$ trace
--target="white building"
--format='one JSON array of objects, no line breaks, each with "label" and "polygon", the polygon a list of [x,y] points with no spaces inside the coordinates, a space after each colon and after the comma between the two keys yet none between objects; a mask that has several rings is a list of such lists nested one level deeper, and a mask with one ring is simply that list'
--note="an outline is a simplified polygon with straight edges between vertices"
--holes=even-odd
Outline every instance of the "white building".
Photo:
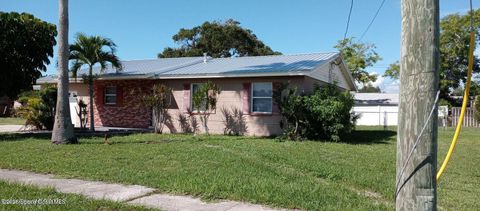
[{"label": "white building", "polygon": [[380,126],[397,126],[398,117],[399,93],[354,93],[355,105],[353,111],[360,116],[357,121],[357,125]]}]

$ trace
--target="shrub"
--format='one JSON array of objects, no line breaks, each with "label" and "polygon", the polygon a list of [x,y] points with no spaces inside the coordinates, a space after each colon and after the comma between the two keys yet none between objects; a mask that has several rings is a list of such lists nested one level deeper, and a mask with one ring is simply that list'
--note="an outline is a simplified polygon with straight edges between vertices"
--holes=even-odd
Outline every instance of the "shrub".
[{"label": "shrub", "polygon": [[289,88],[288,85],[282,85],[278,90],[274,92],[274,99],[278,106],[283,118],[281,124],[284,131],[283,136],[291,140],[300,140],[304,138],[313,139],[324,139],[338,141],[345,135],[351,132],[355,125],[355,122],[358,117],[351,112],[354,102],[353,96],[348,92],[342,92],[333,85],[329,85],[322,87],[316,85],[313,94],[303,96],[298,94],[296,87]]},{"label": "shrub", "polygon": [[42,130],[43,129],[52,130],[53,128],[56,102],[57,98],[57,89],[54,87],[46,87],[39,91],[31,91],[25,92],[21,94],[18,101],[23,105],[16,110],[16,115],[26,119],[26,125],[34,127],[36,129]]},{"label": "shrub", "polygon": [[153,121],[154,129],[155,133],[163,133],[163,129],[165,125],[170,119],[168,112],[168,108],[170,107],[172,100],[172,89],[163,84],[154,84],[150,92],[140,94],[140,102],[145,106],[153,110]]},{"label": "shrub", "polygon": [[355,123],[359,116],[354,115],[351,111],[354,105],[354,100],[353,95],[346,91],[344,92],[341,91],[333,85],[327,85],[329,86],[322,87],[316,86],[313,95],[305,96],[303,105],[306,105],[306,125],[305,136],[310,139],[326,139],[338,141],[345,135],[350,133],[354,129]]},{"label": "shrub", "polygon": [[298,95],[297,91],[297,87],[288,88],[288,84],[283,84],[277,89],[273,92],[273,97],[282,115],[282,119],[280,125],[283,131],[283,137],[292,140],[301,140],[303,136],[303,132],[305,125],[306,118],[305,120],[306,107],[304,104],[304,96]]},{"label": "shrub", "polygon": [[199,114],[200,120],[202,123],[206,134],[209,135],[208,121],[211,113],[216,109],[217,97],[221,92],[220,88],[214,83],[210,81],[208,81],[199,86],[197,91],[193,93],[192,102],[193,110]]},{"label": "shrub", "polygon": [[223,122],[225,126],[224,130],[224,134],[227,135],[244,135],[247,131],[246,120],[241,109],[236,108],[228,109],[224,107],[221,110],[221,111],[223,115]]}]

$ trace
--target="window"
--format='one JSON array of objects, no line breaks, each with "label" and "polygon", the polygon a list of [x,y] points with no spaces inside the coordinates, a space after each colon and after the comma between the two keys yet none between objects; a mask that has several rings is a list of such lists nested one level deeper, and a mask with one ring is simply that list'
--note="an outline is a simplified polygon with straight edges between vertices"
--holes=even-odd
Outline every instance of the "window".
[{"label": "window", "polygon": [[202,87],[202,83],[192,83],[191,88],[191,94],[190,98],[191,103],[191,107],[193,111],[205,111],[205,105],[207,98],[207,96],[205,96],[205,100],[202,103],[200,107],[200,109],[196,108],[194,108],[193,101],[193,97],[198,91],[200,87],[201,85]]},{"label": "window", "polygon": [[115,105],[117,100],[116,87],[114,86],[107,86],[109,87],[105,87],[105,89],[104,100],[105,104],[110,105]]},{"label": "window", "polygon": [[265,113],[271,113],[272,111],[272,83],[252,83],[252,112]]}]

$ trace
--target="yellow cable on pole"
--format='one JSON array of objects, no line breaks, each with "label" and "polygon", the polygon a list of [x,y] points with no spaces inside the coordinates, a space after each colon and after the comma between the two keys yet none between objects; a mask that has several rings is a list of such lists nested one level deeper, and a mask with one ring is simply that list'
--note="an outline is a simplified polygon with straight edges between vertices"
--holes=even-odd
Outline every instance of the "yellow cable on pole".
[{"label": "yellow cable on pole", "polygon": [[461,130],[468,101],[470,89],[471,79],[473,67],[473,56],[475,44],[475,32],[472,30],[470,33],[470,44],[469,55],[468,68],[467,79],[465,87],[462,106],[460,115],[459,120],[457,124],[454,136],[451,144],[445,159],[436,176],[437,181],[438,181],[445,170],[446,167],[451,157],[456,146],[457,141]]}]

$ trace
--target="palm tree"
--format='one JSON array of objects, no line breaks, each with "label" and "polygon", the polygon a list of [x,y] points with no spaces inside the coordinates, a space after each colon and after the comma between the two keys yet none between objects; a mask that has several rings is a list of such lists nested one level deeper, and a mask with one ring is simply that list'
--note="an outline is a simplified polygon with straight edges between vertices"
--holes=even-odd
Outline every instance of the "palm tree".
[{"label": "palm tree", "polygon": [[78,70],[84,65],[88,66],[89,70],[87,78],[89,86],[89,96],[90,130],[94,132],[93,95],[94,89],[93,80],[94,78],[92,70],[94,65],[99,64],[100,66],[100,72],[103,73],[107,67],[107,63],[110,63],[112,67],[118,69],[116,70],[121,70],[121,63],[119,59],[115,54],[116,48],[116,44],[112,40],[98,36],[88,36],[80,32],[76,37],[75,43],[72,45],[70,45],[70,59],[74,61],[71,69],[73,77],[76,78]]},{"label": "palm tree", "polygon": [[56,111],[55,116],[54,126],[51,139],[52,143],[56,144],[77,143],[72,122],[71,121],[68,96],[69,85],[68,70],[68,57],[69,53],[68,48],[68,0],[59,0],[59,31],[58,42],[59,46],[58,51],[58,75]]}]

